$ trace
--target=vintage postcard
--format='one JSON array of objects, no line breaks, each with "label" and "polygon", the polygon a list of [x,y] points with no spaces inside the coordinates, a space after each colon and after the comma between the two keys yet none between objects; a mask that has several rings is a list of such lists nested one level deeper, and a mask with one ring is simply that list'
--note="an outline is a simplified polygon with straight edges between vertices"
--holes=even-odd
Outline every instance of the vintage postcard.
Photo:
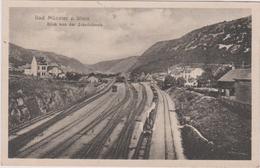
[{"label": "vintage postcard", "polygon": [[2,164],[7,165],[15,165],[128,166],[139,166],[232,167],[259,167],[259,128],[260,124],[259,105],[259,49],[260,3],[213,3],[141,2],[57,2],[38,2],[6,1],[4,5],[4,21],[2,94]]}]

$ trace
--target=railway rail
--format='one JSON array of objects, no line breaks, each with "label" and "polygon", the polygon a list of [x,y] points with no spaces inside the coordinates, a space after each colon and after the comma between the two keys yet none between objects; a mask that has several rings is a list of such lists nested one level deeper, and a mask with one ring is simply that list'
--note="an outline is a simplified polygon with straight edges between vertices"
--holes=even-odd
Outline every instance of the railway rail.
[{"label": "railway rail", "polygon": [[[100,104],[105,103],[106,99],[104,99],[101,103],[95,106],[86,113],[83,115],[78,119],[70,123],[61,129],[57,131],[56,131],[49,136],[43,139],[31,146],[27,148],[19,153],[18,157],[22,158],[27,156],[36,150],[42,148],[43,146],[48,144],[51,140],[56,138],[60,136],[64,133],[68,131],[74,127],[75,127],[85,120],[88,117],[94,113],[95,113],[98,108],[99,108]],[[115,102],[112,101],[108,103],[111,105]],[[91,126],[93,123],[92,121],[89,125]]]},{"label": "railway rail", "polygon": [[141,102],[137,105],[139,106],[133,106],[136,108],[132,108],[132,109],[127,118],[127,120],[117,140],[113,145],[110,151],[107,152],[106,157],[106,158],[117,159],[128,159],[129,149],[129,147],[132,136],[134,130],[135,122],[136,118],[144,111],[145,104],[147,100],[147,96],[144,85],[142,84],[140,84],[142,88],[142,97]]},{"label": "railway rail", "polygon": [[[61,113],[66,111],[64,110],[53,110],[55,111],[48,112],[40,116],[34,118],[28,121],[18,125],[14,128],[9,129],[8,133],[9,135],[14,134],[19,131],[35,123],[45,119],[54,115],[58,113]],[[89,103],[93,101],[103,95],[108,92],[113,85],[114,83],[114,81],[111,81],[108,85],[108,86],[97,91],[96,94],[93,95],[89,97],[84,97],[79,100],[78,101],[77,103],[70,106],[69,109],[72,108],[72,111],[75,106],[79,106],[80,104],[84,104]]]},{"label": "railway rail", "polygon": [[152,86],[151,85],[151,89],[153,93],[153,102],[155,102],[156,106],[154,111],[150,112],[145,121],[143,128],[143,130],[140,136],[134,153],[132,157],[132,159],[147,159],[149,158],[149,154],[151,142],[152,137],[152,133],[155,117],[156,119],[156,115],[158,103],[158,94],[154,87]]},{"label": "railway rail", "polygon": [[[132,97],[132,99],[136,98],[135,94],[131,95],[130,91],[128,91],[124,100],[123,99],[124,105],[122,105],[117,109],[114,110],[110,120],[104,129],[95,137],[79,151],[72,156],[74,158],[98,158],[99,155],[105,143],[110,136],[115,127],[121,122],[121,120],[126,114],[133,106],[134,105],[134,101],[131,101],[129,97]],[[130,90],[133,92],[131,93],[135,93],[135,92],[134,88],[130,85]],[[129,104],[126,103],[130,100]],[[123,107],[125,106],[126,104],[126,107]]]},{"label": "railway rail", "polygon": [[177,158],[174,145],[174,139],[172,129],[172,125],[170,117],[169,103],[167,98],[166,97],[164,92],[161,92],[161,95],[163,99],[164,109],[164,127],[165,151],[165,159],[169,159],[172,160]]},{"label": "railway rail", "polygon": [[10,158],[15,157],[18,155],[20,149],[31,140],[31,137],[34,137],[38,135],[51,126],[60,120],[80,109],[90,103],[96,100],[102,96],[109,91],[112,84],[110,86],[104,90],[100,91],[102,92],[92,97],[77,104],[66,110],[61,112],[52,118],[38,126],[27,132],[13,139],[9,140],[8,147],[9,145],[9,156]]},{"label": "railway rail", "polygon": [[162,107],[164,119],[163,127],[164,134],[165,153],[164,155],[165,159],[176,159],[176,154],[174,146],[174,141],[173,134],[171,129],[172,125],[170,117],[169,103],[164,92],[160,91],[159,89],[155,89],[155,87],[151,86],[154,95],[153,100],[156,104],[156,105],[155,109],[151,111],[145,122],[143,132],[142,132],[138,142],[133,156],[132,159],[149,159],[149,155],[153,133],[153,128],[155,120],[157,115],[158,106],[159,100],[158,102],[158,97],[162,97]]},{"label": "railway rail", "polygon": [[[43,155],[42,158],[56,158],[58,157],[67,149],[73,144],[77,142],[81,137],[85,135],[89,132],[104,120],[111,116],[115,115],[115,111],[116,111],[121,108],[121,107],[125,102],[123,99],[121,102],[115,105],[115,100],[113,103],[114,105],[108,106],[108,109],[103,110],[103,112],[99,115],[90,123],[86,126],[78,131],[69,138],[65,140],[58,145],[50,151]],[[127,94],[126,96],[128,97]]]},{"label": "railway rail", "polygon": [[[63,158],[64,155],[74,159],[95,159],[99,158],[110,159],[149,159],[150,150],[157,155],[150,156],[162,156],[166,159],[177,159],[178,155],[175,148],[174,135],[172,128],[176,125],[175,120],[171,119],[172,115],[170,113],[172,107],[168,101],[168,95],[155,86],[150,86],[153,94],[152,106],[143,114],[147,101],[147,94],[145,86],[140,83],[141,89],[140,95],[133,85],[125,82],[124,96],[119,97],[119,95],[113,92],[106,94],[114,83],[112,82],[107,88],[103,89],[96,95],[75,105],[68,109],[58,114],[40,125],[9,141],[9,157],[24,158],[30,157],[41,158]],[[80,108],[81,112],[74,115],[68,124],[55,124],[59,127],[52,127],[53,131],[49,132],[42,137],[31,142],[32,138],[44,132],[51,131],[48,128],[67,116],[72,114]],[[132,137],[136,127],[136,121],[142,114],[142,132],[138,131],[137,140],[131,143]],[[157,148],[151,148],[152,143],[158,144],[157,138],[163,137],[164,148],[162,147],[160,154],[156,153]],[[163,124],[161,128],[162,132],[154,132],[154,125],[161,126],[157,124]],[[85,135],[90,135],[94,129],[99,131],[93,136],[88,137]],[[90,106],[85,106],[97,99],[97,103],[90,104]],[[114,140],[110,143],[110,137],[114,137]],[[80,147],[75,149],[72,147],[76,146]],[[106,142],[110,145],[105,146]],[[160,119],[156,120],[159,115]],[[130,152],[130,144],[132,144]],[[66,120],[71,118],[66,118]]]}]

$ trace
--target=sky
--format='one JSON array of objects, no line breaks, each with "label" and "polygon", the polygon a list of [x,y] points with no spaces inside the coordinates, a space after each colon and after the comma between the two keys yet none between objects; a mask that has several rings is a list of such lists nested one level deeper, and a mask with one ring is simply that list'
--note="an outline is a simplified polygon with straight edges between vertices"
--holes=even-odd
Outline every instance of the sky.
[{"label": "sky", "polygon": [[[179,38],[183,35],[195,29],[208,25],[224,21],[227,21],[251,15],[250,9],[187,9],[174,8],[164,9],[154,8],[150,9],[146,8],[72,8],[10,8],[10,42],[25,48],[43,50],[53,52],[77,59],[85,64],[92,64],[100,61],[123,58],[130,56],[139,56],[152,45],[159,41]],[[55,22],[58,24],[66,23],[67,26],[51,26],[46,24]],[[44,20],[39,20],[39,17],[45,17]],[[59,17],[58,20],[54,20],[53,17]],[[86,25],[84,26],[78,26],[79,23]],[[70,22],[76,26],[69,26]],[[68,20],[61,20],[67,17]],[[81,18],[77,21],[76,17]]]}]

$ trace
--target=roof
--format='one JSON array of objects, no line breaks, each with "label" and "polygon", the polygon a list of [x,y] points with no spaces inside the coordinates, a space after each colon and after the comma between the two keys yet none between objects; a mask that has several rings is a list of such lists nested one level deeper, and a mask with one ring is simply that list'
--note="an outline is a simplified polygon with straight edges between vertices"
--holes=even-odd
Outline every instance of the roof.
[{"label": "roof", "polygon": [[94,76],[91,76],[87,79],[98,79],[98,78]]},{"label": "roof", "polygon": [[61,69],[57,66],[48,66],[47,69],[48,71],[54,69],[52,68],[56,68]]},{"label": "roof", "polygon": [[251,80],[251,69],[233,69],[235,70],[231,70],[228,72],[217,81],[224,82],[234,82],[236,78],[237,79],[246,80]]},{"label": "roof", "polygon": [[47,65],[47,62],[45,58],[43,57],[35,57],[36,59],[37,64],[40,65]]}]

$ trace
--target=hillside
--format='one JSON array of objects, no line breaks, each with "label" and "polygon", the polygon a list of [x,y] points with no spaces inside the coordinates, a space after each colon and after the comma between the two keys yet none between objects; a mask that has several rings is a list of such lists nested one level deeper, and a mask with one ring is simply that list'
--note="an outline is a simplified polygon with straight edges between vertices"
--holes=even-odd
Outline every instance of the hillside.
[{"label": "hillside", "polygon": [[11,67],[17,68],[24,65],[29,64],[31,63],[33,56],[38,57],[46,57],[47,61],[52,64],[57,64],[61,66],[64,71],[70,71],[83,72],[87,73],[93,70],[91,70],[91,69],[77,60],[73,58],[71,58],[61,55],[51,52],[42,51],[38,50],[26,49],[11,43],[9,45],[9,63]]},{"label": "hillside", "polygon": [[127,72],[131,70],[131,69],[136,63],[138,59],[138,57],[136,56],[131,56],[133,57],[129,57],[122,59],[118,59],[106,61],[99,62],[90,66],[94,71],[96,71],[106,73],[112,73]]},{"label": "hillside", "polygon": [[171,40],[167,41],[161,41],[156,43],[146,50],[140,57],[137,63],[133,69],[133,71],[138,73],[143,72],[154,72],[165,71],[168,66],[174,65],[180,63],[195,63],[212,64],[233,63],[237,66],[241,65],[243,61],[247,65],[251,65],[251,17],[246,17],[231,21],[226,21],[219,23],[203,27],[190,32],[178,39]]},{"label": "hillside", "polygon": [[171,88],[167,91],[174,102],[178,118],[182,126],[183,125],[187,124],[194,127],[207,139],[213,143],[211,145],[198,141],[197,135],[190,130],[186,129],[182,130],[184,150],[185,155],[190,159],[209,160],[225,160],[229,159],[238,160],[251,159],[251,120],[241,115],[247,112],[241,109],[241,113],[239,115],[238,111],[233,109],[226,106],[218,99],[195,92],[184,89],[178,88]]}]

